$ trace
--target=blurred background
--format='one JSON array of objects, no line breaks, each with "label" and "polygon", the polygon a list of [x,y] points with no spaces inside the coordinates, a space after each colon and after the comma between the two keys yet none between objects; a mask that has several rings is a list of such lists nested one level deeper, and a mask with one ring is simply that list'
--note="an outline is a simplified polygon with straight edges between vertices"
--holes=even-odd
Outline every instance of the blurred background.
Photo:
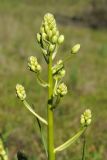
[{"label": "blurred background", "polygon": [[[77,132],[80,126],[80,116],[84,109],[89,108],[92,110],[93,118],[92,124],[87,131],[87,154],[86,156],[87,160],[98,160],[107,159],[107,0],[32,0],[0,0],[0,132],[4,138],[5,146],[8,148],[9,156],[11,160],[15,159],[16,153],[19,151],[23,151],[31,160],[35,159],[44,160],[46,159],[44,150],[41,141],[38,127],[34,118],[25,108],[21,102],[16,98],[15,91],[15,87],[18,82],[24,85],[26,90],[28,101],[35,106],[35,111],[39,113],[42,116],[46,118],[46,107],[47,95],[46,97],[47,90],[39,86],[36,81],[35,76],[27,68],[27,58],[32,55],[37,56],[43,68],[43,76],[46,81],[47,78],[46,65],[36,40],[36,34],[39,30],[44,13],[50,12],[54,14],[57,22],[58,27],[61,33],[65,35],[65,42],[59,49],[56,60],[63,58],[65,55],[69,54],[71,49],[74,44],[79,43],[81,44],[81,51],[70,60],[66,65],[66,76],[64,80],[69,89],[68,95],[64,97],[59,106],[55,111],[55,145],[57,146],[61,144]],[[82,136],[78,141],[66,150],[57,154],[57,160],[81,160],[82,146],[83,140]]]}]

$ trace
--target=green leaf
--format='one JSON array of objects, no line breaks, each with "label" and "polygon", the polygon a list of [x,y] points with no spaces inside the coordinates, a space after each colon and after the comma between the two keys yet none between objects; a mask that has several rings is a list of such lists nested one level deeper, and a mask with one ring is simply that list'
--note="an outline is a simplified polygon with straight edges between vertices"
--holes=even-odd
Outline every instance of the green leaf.
[{"label": "green leaf", "polygon": [[36,79],[37,77],[37,82],[43,87],[48,87],[50,85],[44,81],[40,78],[39,74],[37,74]]},{"label": "green leaf", "polygon": [[61,151],[65,149],[71,145],[73,143],[83,134],[86,129],[86,127],[83,128],[75,135],[63,144],[60,146],[54,149],[54,151],[55,153]]},{"label": "green leaf", "polygon": [[47,121],[36,113],[35,112],[32,108],[27,102],[25,99],[23,102],[26,108],[37,118],[43,123],[46,125],[48,125]]},{"label": "green leaf", "polygon": [[37,117],[37,121],[40,132],[42,141],[43,143],[46,154],[47,158],[48,156],[47,147],[45,139],[42,128],[41,124],[38,118]]}]

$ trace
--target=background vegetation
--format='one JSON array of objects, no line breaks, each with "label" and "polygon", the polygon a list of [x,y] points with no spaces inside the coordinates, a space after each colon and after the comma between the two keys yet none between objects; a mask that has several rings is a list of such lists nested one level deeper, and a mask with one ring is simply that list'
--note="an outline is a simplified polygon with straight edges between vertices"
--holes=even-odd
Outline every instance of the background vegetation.
[{"label": "background vegetation", "polygon": [[[4,136],[5,144],[9,151],[9,155],[11,160],[15,158],[16,153],[20,150],[25,152],[29,157],[31,159],[39,159],[44,160],[45,158],[37,125],[32,116],[27,111],[22,104],[22,103],[17,100],[15,94],[15,87],[17,83],[21,83],[25,86],[29,102],[33,102],[36,111],[46,118],[46,102],[47,98],[45,89],[43,90],[37,83],[33,74],[28,71],[27,66],[27,58],[31,55],[36,55],[44,68],[45,68],[45,63],[43,59],[41,59],[41,55],[39,47],[36,41],[36,33],[38,32],[43,16],[46,12],[50,12],[54,14],[57,20],[60,32],[65,35],[65,41],[63,46],[59,50],[58,57],[61,58],[70,52],[71,47],[76,43],[81,43],[81,49],[78,55],[72,57],[72,60],[67,63],[66,68],[67,71],[65,81],[69,89],[69,93],[63,100],[58,108],[55,112],[55,118],[56,126],[55,124],[56,145],[60,144],[77,131],[79,126],[80,115],[86,107],[92,109],[93,117],[93,122],[87,133],[87,160],[99,160],[106,159],[107,155],[107,101],[107,68],[106,70],[107,62],[107,31],[106,26],[107,14],[106,0],[99,1],[93,11],[93,4],[92,0],[38,0],[0,0],[0,133]],[[60,160],[74,160],[81,159],[82,145],[82,138],[67,150],[62,153],[58,153],[57,158]],[[47,73],[43,72],[43,77],[47,79]],[[101,11],[103,12],[101,17]]]}]

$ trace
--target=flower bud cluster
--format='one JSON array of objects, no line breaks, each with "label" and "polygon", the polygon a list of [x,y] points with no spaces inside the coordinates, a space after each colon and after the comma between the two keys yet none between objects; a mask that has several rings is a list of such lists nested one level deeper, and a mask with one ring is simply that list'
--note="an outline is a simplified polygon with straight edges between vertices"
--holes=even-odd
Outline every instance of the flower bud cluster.
[{"label": "flower bud cluster", "polygon": [[38,73],[41,71],[41,67],[37,60],[37,58],[33,56],[30,56],[28,59],[28,66],[31,71]]},{"label": "flower bud cluster", "polygon": [[59,85],[56,90],[56,95],[58,95],[58,94],[62,97],[67,94],[67,86],[63,83],[59,84]]},{"label": "flower bud cluster", "polygon": [[[59,32],[56,26],[56,22],[53,15],[49,13],[47,13],[44,17],[44,19],[41,26],[40,31],[40,33],[37,33],[37,39],[38,43],[39,43],[41,44],[42,42],[42,48],[47,50],[48,48],[50,52],[53,52],[55,48],[56,44],[60,44],[63,43],[64,39],[64,36],[63,35],[59,35]],[[47,48],[47,44],[49,44],[48,46]]]},{"label": "flower bud cluster", "polygon": [[23,101],[24,99],[25,101],[26,95],[26,94],[25,90],[23,86],[19,84],[17,84],[16,87],[16,94],[19,99]]},{"label": "flower bud cluster", "polygon": [[81,125],[84,126],[89,126],[91,123],[91,117],[92,119],[91,110],[90,109],[86,109],[85,112],[81,115],[81,119],[80,122],[81,120]]},{"label": "flower bud cluster", "polygon": [[64,65],[62,60],[59,60],[56,65],[55,64],[52,68],[52,73],[54,78],[56,79],[60,79],[64,77],[65,76],[65,72]]}]

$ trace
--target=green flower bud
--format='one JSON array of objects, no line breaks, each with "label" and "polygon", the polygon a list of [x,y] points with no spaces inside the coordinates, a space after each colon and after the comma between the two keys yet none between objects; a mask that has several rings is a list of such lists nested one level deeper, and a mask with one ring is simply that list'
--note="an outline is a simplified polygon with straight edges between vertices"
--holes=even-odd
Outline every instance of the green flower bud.
[{"label": "green flower bud", "polygon": [[46,55],[47,55],[47,50],[43,49],[42,50],[43,54]]},{"label": "green flower bud", "polygon": [[66,71],[63,69],[59,72],[59,78],[61,78],[65,76]]},{"label": "green flower bud", "polygon": [[50,44],[49,49],[50,52],[53,52],[55,48],[55,45]]},{"label": "green flower bud", "polygon": [[81,115],[81,124],[85,124],[85,119],[83,115]]},{"label": "green flower bud", "polygon": [[24,99],[25,101],[26,95],[26,94],[25,90],[23,86],[19,84],[17,84],[16,87],[16,94],[19,99],[23,101]]},{"label": "green flower bud", "polygon": [[56,27],[55,26],[52,30],[52,34],[55,35],[56,35],[57,29],[56,31]]},{"label": "green flower bud", "polygon": [[46,33],[42,33],[42,39],[46,40],[45,39],[47,38],[47,34]]},{"label": "green flower bud", "polygon": [[48,22],[46,21],[45,20],[43,24],[44,28],[46,26],[48,26]]},{"label": "green flower bud", "polygon": [[91,117],[92,119],[91,110],[90,109],[86,109],[85,111],[81,116],[81,121],[80,119],[81,124],[84,128],[85,125],[86,127],[90,125],[91,123]]},{"label": "green flower bud", "polygon": [[58,37],[56,35],[52,37],[52,43],[57,43],[57,41]]},{"label": "green flower bud", "polygon": [[64,61],[60,60],[56,63],[58,64],[55,64],[52,68],[52,73],[54,74],[60,70],[60,69],[64,68],[63,62]]},{"label": "green flower bud", "polygon": [[46,25],[45,27],[45,31],[47,34],[50,30],[48,25]]},{"label": "green flower bud", "polygon": [[57,79],[55,80],[59,79],[59,80],[63,78],[65,75],[66,71],[63,69],[61,70],[56,74],[54,75],[54,79]]},{"label": "green flower bud", "polygon": [[28,66],[31,71],[36,72],[36,73],[41,71],[41,67],[38,63],[37,58],[33,56],[30,56],[28,59]]},{"label": "green flower bud", "polygon": [[37,35],[37,39],[38,43],[40,43],[41,37],[41,36],[38,32]]},{"label": "green flower bud", "polygon": [[51,30],[54,28],[56,28],[56,21],[54,19],[49,25]]},{"label": "green flower bud", "polygon": [[88,119],[87,122],[87,126],[90,125],[92,120],[90,119]]},{"label": "green flower bud", "polygon": [[56,91],[57,94],[60,94],[61,97],[67,94],[67,86],[63,83],[61,83],[58,87]]},{"label": "green flower bud", "polygon": [[80,44],[76,44],[71,50],[71,53],[74,54],[78,52],[80,48]]},{"label": "green flower bud", "polygon": [[47,32],[48,37],[51,38],[52,36],[52,31],[51,30]]},{"label": "green flower bud", "polygon": [[62,44],[64,41],[64,35],[60,35],[58,39],[58,44]]},{"label": "green flower bud", "polygon": [[61,79],[65,76],[65,72],[66,73],[64,68],[63,61],[61,60],[59,60],[56,65],[55,64],[52,68],[52,72],[54,79]]},{"label": "green flower bud", "polygon": [[41,35],[43,33],[45,33],[44,27],[42,26],[41,26],[40,31]]}]

